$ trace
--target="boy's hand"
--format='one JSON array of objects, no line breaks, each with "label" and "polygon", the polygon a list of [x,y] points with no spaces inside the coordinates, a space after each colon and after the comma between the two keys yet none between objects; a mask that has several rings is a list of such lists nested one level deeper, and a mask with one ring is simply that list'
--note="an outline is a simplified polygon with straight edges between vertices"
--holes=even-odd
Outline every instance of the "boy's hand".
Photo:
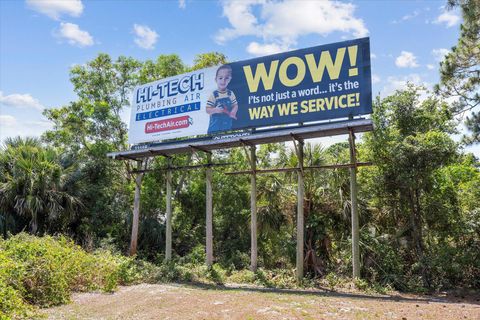
[{"label": "boy's hand", "polygon": [[214,108],[215,112],[213,113],[221,114],[227,112],[229,112],[220,107],[216,107]]},{"label": "boy's hand", "polygon": [[228,113],[229,117],[235,120],[237,120],[237,119],[236,115],[232,113]]}]

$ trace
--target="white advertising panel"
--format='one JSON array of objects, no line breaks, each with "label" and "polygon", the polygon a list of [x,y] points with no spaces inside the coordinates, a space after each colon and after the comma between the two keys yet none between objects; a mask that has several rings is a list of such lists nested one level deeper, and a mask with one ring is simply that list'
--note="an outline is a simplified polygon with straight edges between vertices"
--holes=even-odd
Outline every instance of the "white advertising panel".
[{"label": "white advertising panel", "polygon": [[205,112],[205,104],[209,97],[216,87],[215,74],[218,67],[214,67],[163,79],[136,87],[133,94],[131,108],[132,106],[129,133],[129,143],[134,144],[203,134],[207,133],[210,115]]}]

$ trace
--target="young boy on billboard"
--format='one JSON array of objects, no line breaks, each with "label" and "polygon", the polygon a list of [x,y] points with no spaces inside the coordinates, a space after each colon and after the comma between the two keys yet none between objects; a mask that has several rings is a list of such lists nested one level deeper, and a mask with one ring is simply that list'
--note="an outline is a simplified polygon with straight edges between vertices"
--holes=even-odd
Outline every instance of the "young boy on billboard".
[{"label": "young boy on billboard", "polygon": [[236,116],[238,109],[238,104],[234,93],[227,88],[232,78],[232,68],[228,65],[222,65],[217,70],[215,80],[217,84],[217,90],[214,90],[207,102],[206,111],[210,116],[210,120],[208,130],[208,135],[215,132],[231,130],[232,125],[232,120],[237,119]]}]

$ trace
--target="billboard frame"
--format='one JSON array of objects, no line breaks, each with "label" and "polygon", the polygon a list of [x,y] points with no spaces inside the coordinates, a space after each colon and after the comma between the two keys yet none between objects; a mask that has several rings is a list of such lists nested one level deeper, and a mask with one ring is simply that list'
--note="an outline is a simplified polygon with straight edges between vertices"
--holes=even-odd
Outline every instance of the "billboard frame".
[{"label": "billboard frame", "polygon": [[[212,173],[213,167],[226,165],[212,163],[212,151],[237,147],[244,147],[252,170],[240,172],[231,172],[226,174],[251,174],[251,261],[250,270],[257,271],[257,219],[256,196],[256,174],[264,172],[273,172],[277,169],[256,169],[256,145],[271,143],[290,141],[294,142],[296,154],[299,160],[297,168],[284,168],[277,171],[284,171],[288,170],[297,172],[297,235],[296,274],[298,282],[303,279],[304,257],[304,215],[303,211],[304,199],[304,169],[330,169],[349,168],[350,172],[352,248],[352,256],[353,278],[360,278],[359,223],[357,197],[357,184],[356,175],[358,166],[372,165],[369,163],[358,163],[356,158],[355,133],[373,131],[373,120],[361,118],[341,121],[268,130],[255,131],[247,135],[234,133],[224,139],[200,139],[175,141],[152,146],[147,146],[143,149],[107,153],[108,157],[115,160],[137,161],[137,170],[130,173],[136,175],[132,233],[130,252],[131,256],[136,254],[138,231],[138,222],[140,211],[140,196],[141,186],[144,174],[148,172],[147,165],[149,157],[163,156],[168,158],[166,185],[167,194],[166,205],[166,261],[171,260],[172,252],[172,228],[171,224],[172,214],[172,172],[178,170],[185,170],[205,168],[206,186],[206,263],[210,268],[213,264],[213,210]],[[309,139],[343,134],[348,134],[350,153],[350,163],[313,167],[303,167],[304,140]],[[172,156],[181,154],[203,152],[207,154],[207,164],[181,167],[172,167]],[[250,148],[250,156],[246,148]]]}]

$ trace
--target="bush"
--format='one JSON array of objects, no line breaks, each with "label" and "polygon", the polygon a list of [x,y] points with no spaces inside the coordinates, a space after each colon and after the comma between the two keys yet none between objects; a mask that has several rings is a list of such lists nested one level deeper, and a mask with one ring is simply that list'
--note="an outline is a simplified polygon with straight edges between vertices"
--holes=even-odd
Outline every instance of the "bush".
[{"label": "bush", "polygon": [[22,233],[5,240],[0,240],[0,318],[22,318],[33,309],[30,305],[45,307],[69,302],[72,291],[78,291],[101,290],[109,292],[115,290],[118,284],[127,284],[138,280],[134,259],[115,255],[107,251],[99,251],[92,254],[85,251],[64,236],[54,237],[49,236],[37,237]]},{"label": "bush", "polygon": [[249,270],[245,269],[243,270],[233,271],[233,272],[228,279],[229,282],[236,283],[254,283],[256,279],[255,273]]},{"label": "bush", "polygon": [[192,265],[188,264],[184,265],[179,265],[172,261],[168,262],[163,262],[157,269],[155,277],[156,282],[166,283],[167,282],[176,282],[174,281],[183,282],[187,282],[194,281],[194,272],[191,267]]},{"label": "bush", "polygon": [[27,318],[33,311],[32,307],[25,302],[22,296],[18,281],[16,275],[20,270],[13,260],[8,257],[3,250],[0,250],[0,319],[8,319]]}]

